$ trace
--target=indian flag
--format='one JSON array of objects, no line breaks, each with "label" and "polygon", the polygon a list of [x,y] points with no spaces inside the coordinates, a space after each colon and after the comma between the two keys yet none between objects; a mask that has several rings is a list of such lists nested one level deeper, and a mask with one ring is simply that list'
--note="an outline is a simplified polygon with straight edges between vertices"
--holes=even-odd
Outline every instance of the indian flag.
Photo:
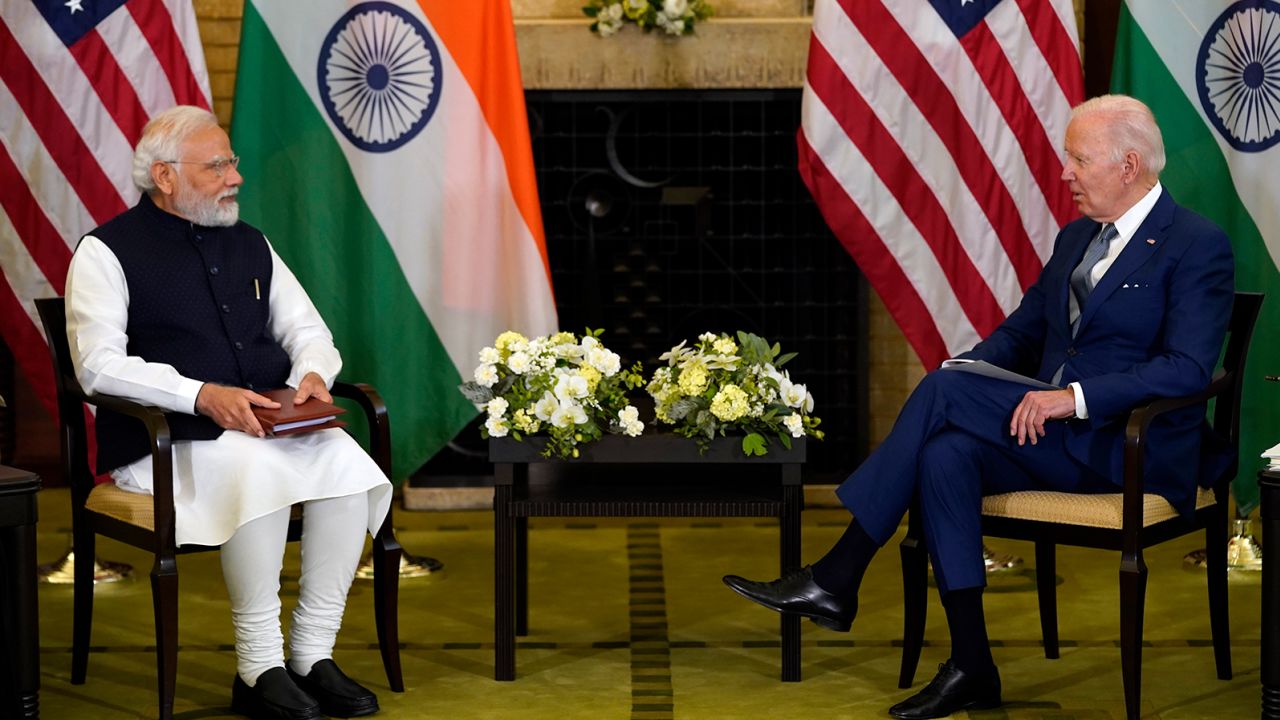
[{"label": "indian flag", "polygon": [[1262,451],[1280,441],[1280,413],[1275,412],[1280,388],[1262,382],[1263,374],[1280,371],[1280,343],[1273,332],[1280,322],[1280,133],[1280,4],[1267,0],[1127,0],[1121,10],[1112,89],[1140,98],[1152,108],[1162,129],[1169,161],[1161,179],[1177,200],[1219,223],[1232,239],[1236,260],[1236,289],[1268,292],[1250,350],[1242,410],[1241,473],[1233,487],[1238,507],[1245,513],[1257,505],[1256,471]]},{"label": "indian flag", "polygon": [[241,194],[242,218],[260,227],[303,284],[331,328],[344,359],[343,377],[375,384],[386,400],[393,430],[394,476],[403,479],[451,439],[477,412],[456,388],[472,375],[479,350],[508,328],[531,336],[555,331],[556,318],[535,180],[509,0],[479,0],[465,3],[248,0],[245,4],[231,135],[246,182]]}]

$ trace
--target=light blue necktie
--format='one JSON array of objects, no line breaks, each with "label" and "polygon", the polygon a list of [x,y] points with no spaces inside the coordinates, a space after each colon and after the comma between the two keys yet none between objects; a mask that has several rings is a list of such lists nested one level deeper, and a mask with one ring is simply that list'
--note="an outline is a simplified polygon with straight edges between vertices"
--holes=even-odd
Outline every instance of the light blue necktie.
[{"label": "light blue necktie", "polygon": [[[1069,282],[1078,310],[1071,322],[1072,337],[1075,337],[1084,309],[1085,304],[1095,285],[1093,278],[1093,268],[1107,253],[1111,241],[1119,236],[1114,224],[1105,223],[1087,248],[1081,260],[1070,275]],[[1065,361],[1054,374],[1052,384],[1059,385],[1065,366]]]},{"label": "light blue necktie", "polygon": [[1083,313],[1085,304],[1094,287],[1093,268],[1107,253],[1111,241],[1119,236],[1114,224],[1106,223],[1090,244],[1080,262],[1072,272],[1069,283],[1076,300],[1078,312],[1072,323],[1072,330],[1073,338],[1077,330],[1080,317]]}]

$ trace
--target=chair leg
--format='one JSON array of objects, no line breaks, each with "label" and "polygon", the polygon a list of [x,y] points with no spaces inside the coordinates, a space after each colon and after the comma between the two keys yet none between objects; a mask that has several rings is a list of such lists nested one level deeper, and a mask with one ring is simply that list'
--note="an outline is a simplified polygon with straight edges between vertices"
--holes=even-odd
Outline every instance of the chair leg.
[{"label": "chair leg", "polygon": [[1219,502],[1206,528],[1207,577],[1211,626],[1217,674],[1219,679],[1230,680],[1233,676],[1230,645],[1227,570],[1226,564],[1227,544],[1226,530],[1227,526],[1226,503]]},{"label": "chair leg", "polygon": [[1123,555],[1120,570],[1121,641],[1122,671],[1127,717],[1131,720],[1139,720],[1140,714],[1142,637],[1147,570],[1140,551],[1132,555]]},{"label": "chair leg", "polygon": [[398,633],[398,596],[399,570],[402,552],[402,548],[390,530],[390,514],[388,514],[385,527],[374,537],[372,553],[374,580],[375,621],[381,655],[390,688],[395,692],[404,692]]},{"label": "chair leg", "polygon": [[1037,590],[1045,658],[1050,659],[1058,659],[1060,655],[1058,628],[1056,594],[1056,544],[1051,541],[1037,541],[1035,545]]},{"label": "chair leg", "polygon": [[173,707],[176,690],[176,670],[178,643],[178,579],[176,563],[173,557],[157,556],[151,575],[155,623],[159,710],[160,720],[170,720],[173,715]]},{"label": "chair leg", "polygon": [[911,687],[922,649],[927,610],[928,575],[927,554],[918,512],[914,507],[909,515],[907,535],[900,544],[904,601],[903,650],[900,669],[899,688]]},{"label": "chair leg", "polygon": [[73,636],[71,682],[76,685],[83,684],[86,680],[93,611],[95,542],[96,538],[93,530],[83,528],[83,523],[73,523],[73,551],[74,555],[73,576]]}]

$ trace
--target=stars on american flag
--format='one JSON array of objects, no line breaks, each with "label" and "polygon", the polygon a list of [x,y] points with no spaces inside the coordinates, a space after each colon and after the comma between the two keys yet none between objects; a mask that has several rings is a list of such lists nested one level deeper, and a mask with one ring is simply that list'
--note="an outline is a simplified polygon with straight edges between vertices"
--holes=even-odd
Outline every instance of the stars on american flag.
[{"label": "stars on american flag", "polygon": [[975,1],[973,0],[961,0],[960,4],[962,8],[963,7]]},{"label": "stars on american flag", "polygon": [[76,13],[84,11],[82,4],[84,0],[69,0],[63,5],[69,9],[72,16]]}]

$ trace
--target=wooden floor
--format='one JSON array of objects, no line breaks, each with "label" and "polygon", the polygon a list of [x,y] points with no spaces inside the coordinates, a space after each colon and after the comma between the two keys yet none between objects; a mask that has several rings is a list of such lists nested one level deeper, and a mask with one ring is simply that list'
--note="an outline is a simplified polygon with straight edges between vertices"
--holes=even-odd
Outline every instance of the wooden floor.
[{"label": "wooden floor", "polygon": [[[777,572],[776,525],[752,521],[532,521],[530,540],[531,634],[518,645],[516,682],[493,681],[492,521],[487,512],[397,512],[399,535],[407,550],[444,561],[443,573],[402,582],[400,618],[406,693],[387,690],[374,640],[371,586],[356,581],[335,658],[349,673],[376,691],[386,718],[717,718],[878,718],[911,692],[896,688],[901,618],[899,566],[893,543],[875,559],[863,585],[860,614],[847,635],[804,624],[802,683],[780,683],[777,615],[737,598],[719,582],[725,572],[767,579]],[[1117,639],[1117,556],[1099,551],[1063,549],[1059,556],[1062,659],[1043,659],[1032,576],[1026,569],[994,577],[986,595],[986,613],[1004,683],[1005,707],[970,715],[976,718],[1100,719],[1124,717]],[[1174,719],[1256,718],[1259,714],[1259,584],[1254,576],[1233,576],[1230,588],[1235,679],[1225,682],[1215,679],[1202,573],[1183,567],[1182,556],[1199,545],[1190,538],[1147,554],[1150,571],[1144,656],[1143,717]],[[99,557],[133,563],[140,575],[127,582],[99,586],[88,682],[69,685],[71,587],[41,585],[42,718],[101,719],[155,717],[153,639],[147,557],[131,549],[103,541]],[[228,717],[234,662],[229,616],[216,553],[180,558],[182,630],[176,711],[187,720]],[[67,491],[47,489],[40,494],[39,552],[41,563],[59,557],[68,544]],[[838,537],[848,518],[841,509],[804,512],[804,559],[813,560]],[[950,647],[935,593],[916,690],[927,681]],[[297,546],[286,561],[285,623],[296,592]],[[1031,547],[1001,540],[995,549],[1031,558]]]}]

